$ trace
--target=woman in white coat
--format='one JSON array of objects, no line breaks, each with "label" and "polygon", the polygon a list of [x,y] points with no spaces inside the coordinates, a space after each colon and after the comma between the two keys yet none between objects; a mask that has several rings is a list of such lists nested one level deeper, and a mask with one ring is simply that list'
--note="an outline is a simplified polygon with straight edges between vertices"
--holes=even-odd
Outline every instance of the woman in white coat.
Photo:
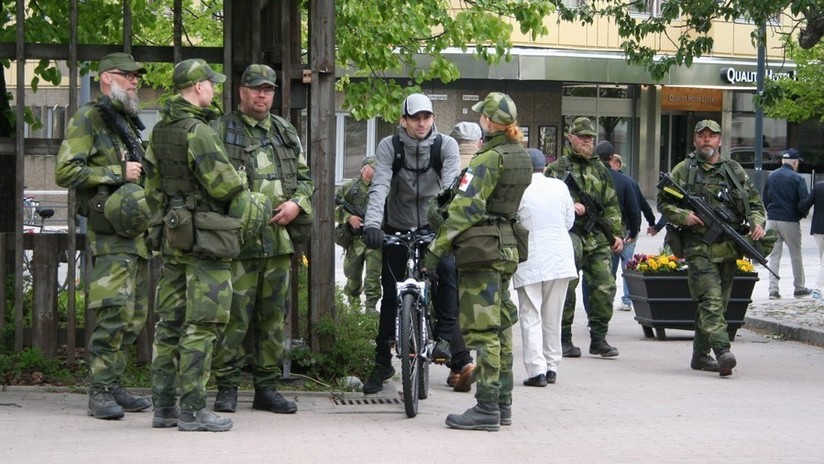
[{"label": "woman in white coat", "polygon": [[544,176],[545,157],[538,149],[529,149],[533,164],[534,172],[532,182],[523,195],[518,213],[520,221],[529,231],[528,260],[520,264],[512,280],[518,296],[520,325],[522,334],[524,363],[528,376],[523,385],[541,387],[555,382],[558,365],[562,358],[561,337],[561,320],[568,282],[576,276],[573,247],[568,231],[573,225],[575,214],[574,203],[565,184],[560,180]]}]

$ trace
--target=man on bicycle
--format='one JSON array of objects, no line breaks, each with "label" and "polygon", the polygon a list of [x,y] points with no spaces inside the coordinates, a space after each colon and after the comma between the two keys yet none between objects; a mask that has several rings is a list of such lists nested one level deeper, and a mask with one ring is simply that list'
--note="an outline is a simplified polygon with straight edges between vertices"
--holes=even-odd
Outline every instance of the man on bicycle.
[{"label": "man on bicycle", "polygon": [[[435,126],[432,102],[424,94],[412,94],[403,101],[398,135],[385,137],[377,147],[375,172],[371,186],[364,225],[364,240],[368,248],[382,247],[384,233],[406,232],[413,229],[428,229],[427,207],[441,188],[450,185],[459,173],[460,157],[458,144],[452,137],[438,133]],[[437,342],[432,357],[435,361],[448,361],[452,373],[459,376],[455,388],[459,391],[468,391],[473,365],[473,361],[460,336],[453,336],[457,314],[457,279],[453,258],[442,259],[437,270],[439,277],[434,305],[437,319],[434,331]],[[391,364],[390,346],[394,337],[397,306],[396,283],[404,278],[407,252],[403,247],[387,247],[382,254],[383,266],[381,280],[383,291],[376,347],[375,366],[363,388],[365,395],[382,391],[383,382],[391,378],[395,372]]]}]

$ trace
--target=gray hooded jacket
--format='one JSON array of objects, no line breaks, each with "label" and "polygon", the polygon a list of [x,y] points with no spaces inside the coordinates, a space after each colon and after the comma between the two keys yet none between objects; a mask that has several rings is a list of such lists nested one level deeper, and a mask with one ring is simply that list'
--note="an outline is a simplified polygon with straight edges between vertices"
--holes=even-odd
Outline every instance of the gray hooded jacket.
[{"label": "gray hooded jacket", "polygon": [[444,187],[450,185],[459,173],[460,159],[458,142],[453,138],[444,134],[441,147],[442,170],[440,175],[433,169],[420,172],[429,165],[430,149],[438,132],[434,124],[432,130],[425,139],[421,140],[410,137],[402,125],[397,128],[405,152],[404,167],[393,177],[392,167],[394,159],[394,150],[391,136],[386,137],[379,142],[376,152],[376,169],[370,189],[364,228],[381,228],[386,211],[386,225],[397,230],[409,230],[413,228],[421,228],[428,225],[426,210],[432,198]]}]

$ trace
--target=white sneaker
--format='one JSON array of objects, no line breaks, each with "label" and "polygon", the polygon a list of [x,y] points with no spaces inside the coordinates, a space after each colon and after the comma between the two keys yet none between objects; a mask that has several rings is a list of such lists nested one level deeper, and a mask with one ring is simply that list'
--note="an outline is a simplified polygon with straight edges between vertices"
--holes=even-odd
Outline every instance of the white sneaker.
[{"label": "white sneaker", "polygon": [[632,306],[630,304],[622,303],[616,308],[620,311],[630,311],[632,310]]},{"label": "white sneaker", "polygon": [[816,289],[812,291],[811,297],[816,300],[822,300],[822,294],[820,290]]}]

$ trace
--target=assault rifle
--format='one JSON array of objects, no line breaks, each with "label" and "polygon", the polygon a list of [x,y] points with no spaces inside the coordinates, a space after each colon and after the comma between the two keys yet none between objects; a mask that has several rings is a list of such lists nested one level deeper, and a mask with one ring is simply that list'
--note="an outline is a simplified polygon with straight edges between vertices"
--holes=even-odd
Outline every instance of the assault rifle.
[{"label": "assault rifle", "polygon": [[360,208],[352,204],[341,198],[335,198],[335,204],[343,207],[344,210],[350,214],[358,217],[365,218],[365,212]]},{"label": "assault rifle", "polygon": [[587,221],[584,227],[584,233],[590,233],[596,225],[607,239],[611,248],[616,240],[610,224],[604,217],[604,206],[598,199],[581,190],[571,173],[567,172],[562,179],[567,186],[571,194],[578,198],[579,202],[583,204],[585,208],[585,216]]},{"label": "assault rifle", "polygon": [[[108,96],[102,96],[95,105],[100,111],[102,116],[124,144],[127,151],[126,161],[142,162],[145,155],[145,152],[139,135],[134,135],[130,125],[126,118],[113,107],[111,100]],[[137,130],[143,130],[145,127],[140,119],[135,116],[128,116],[131,122]]]},{"label": "assault rifle", "polygon": [[741,235],[730,223],[732,218],[729,212],[724,208],[713,208],[703,198],[691,194],[673,180],[669,174],[661,172],[657,188],[680,202],[695,213],[708,228],[707,233],[703,236],[703,241],[708,244],[716,243],[723,235],[733,240],[740,252],[762,265],[776,277],[780,277],[767,264],[766,258]]}]

